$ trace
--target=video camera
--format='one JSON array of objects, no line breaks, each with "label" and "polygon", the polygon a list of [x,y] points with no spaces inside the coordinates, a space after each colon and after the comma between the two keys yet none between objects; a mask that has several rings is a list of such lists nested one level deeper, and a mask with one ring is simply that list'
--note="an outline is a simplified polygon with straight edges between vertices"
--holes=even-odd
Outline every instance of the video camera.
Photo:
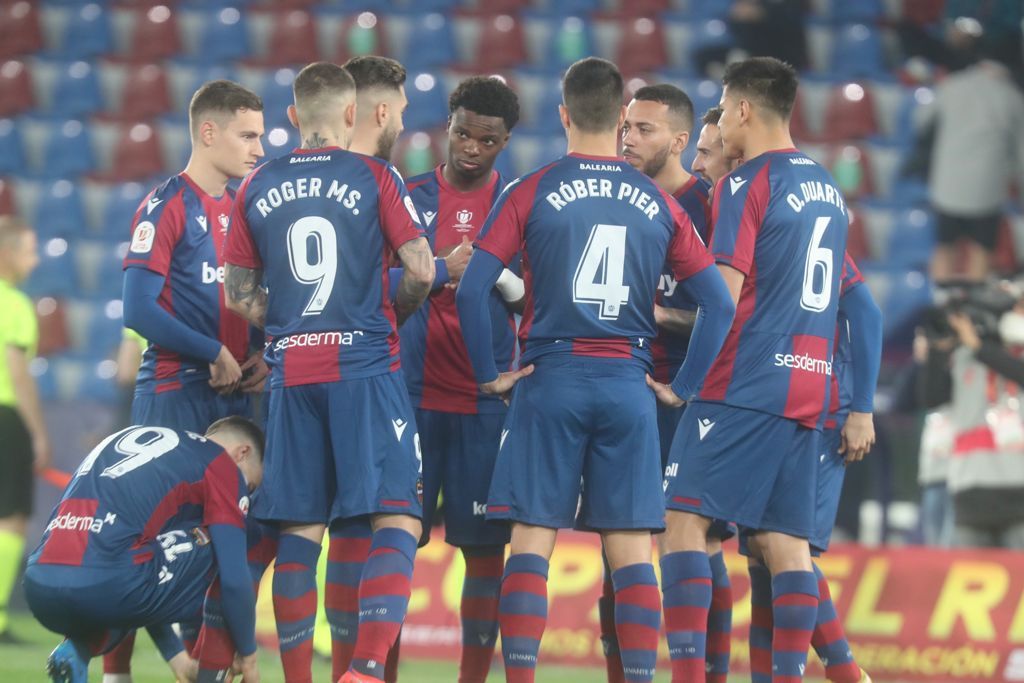
[{"label": "video camera", "polygon": [[957,336],[947,320],[950,313],[965,313],[975,326],[980,337],[984,339],[999,340],[998,324],[1002,315],[1013,308],[1024,295],[1024,280],[995,280],[990,282],[949,284],[938,286],[935,295],[935,305],[925,310],[921,326],[926,337],[932,342]]}]

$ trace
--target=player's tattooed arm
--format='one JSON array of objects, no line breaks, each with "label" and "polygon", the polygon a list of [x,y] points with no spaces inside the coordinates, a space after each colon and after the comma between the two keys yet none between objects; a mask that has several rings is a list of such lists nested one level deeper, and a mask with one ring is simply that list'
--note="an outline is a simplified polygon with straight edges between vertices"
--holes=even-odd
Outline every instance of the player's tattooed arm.
[{"label": "player's tattooed arm", "polygon": [[420,236],[403,244],[398,250],[398,256],[403,265],[404,272],[398,286],[394,304],[397,319],[399,326],[420,306],[429,294],[434,277],[434,257],[427,240]]},{"label": "player's tattooed arm", "polygon": [[313,131],[304,138],[303,144],[306,149],[320,149],[329,146],[328,140],[317,131]]},{"label": "player's tattooed arm", "polygon": [[224,283],[226,303],[228,308],[261,329],[264,328],[267,306],[267,291],[261,287],[263,269],[251,269],[231,264],[225,264]]},{"label": "player's tattooed arm", "polygon": [[692,330],[696,319],[696,312],[655,305],[654,312],[656,325],[660,328],[674,334],[681,335],[689,334]]}]

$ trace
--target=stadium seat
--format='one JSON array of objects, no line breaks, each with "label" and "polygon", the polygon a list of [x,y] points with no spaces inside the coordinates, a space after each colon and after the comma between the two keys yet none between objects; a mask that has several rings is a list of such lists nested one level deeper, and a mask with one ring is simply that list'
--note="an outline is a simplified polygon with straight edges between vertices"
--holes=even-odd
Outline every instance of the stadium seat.
[{"label": "stadium seat", "polygon": [[30,110],[34,105],[31,75],[25,63],[19,60],[12,59],[0,64],[0,117],[14,116]]},{"label": "stadium seat", "polygon": [[113,52],[113,37],[110,21],[110,15],[103,3],[92,2],[71,8],[61,37],[59,46],[55,53],[59,56],[69,59],[88,59]]},{"label": "stadium seat", "polygon": [[904,96],[896,111],[890,138],[896,142],[902,142],[908,145],[912,144],[920,128],[922,115],[930,105],[934,102],[935,94],[933,89],[925,86],[921,86],[914,88],[906,88]]},{"label": "stadium seat", "polygon": [[250,48],[246,23],[246,13],[241,12],[235,7],[229,6],[210,11],[204,15],[198,43],[198,51],[193,59],[207,63],[229,62],[243,59],[249,56]]},{"label": "stadium seat", "polygon": [[688,9],[690,16],[694,19],[709,19],[716,18],[723,19],[728,16],[734,0],[690,0],[688,4]]},{"label": "stadium seat", "polygon": [[122,266],[127,247],[127,241],[113,240],[78,239],[74,242],[72,251],[76,266],[80,292],[93,298],[106,299],[119,299],[122,291]]},{"label": "stadium seat", "polygon": [[407,126],[407,132],[399,138],[393,150],[392,159],[405,179],[432,170],[444,157],[443,145],[439,142],[440,135],[436,129],[433,133],[422,131],[408,132]]},{"label": "stadium seat", "polygon": [[67,314],[75,351],[91,357],[108,358],[116,351],[123,333],[122,305],[119,297],[112,299],[95,298],[89,299],[74,299],[67,302]]},{"label": "stadium seat", "polygon": [[153,126],[143,123],[122,125],[119,141],[114,148],[111,170],[107,175],[110,180],[125,181],[148,179],[163,173],[165,167],[158,133]]},{"label": "stadium seat", "polygon": [[26,166],[26,158],[23,140],[19,128],[11,118],[0,118],[0,174],[23,174]]},{"label": "stadium seat", "polygon": [[17,213],[18,208],[14,196],[13,188],[11,182],[6,178],[0,177],[0,216],[7,215],[13,215]]},{"label": "stadium seat", "polygon": [[38,2],[23,0],[7,1],[0,4],[0,58],[10,57],[28,54],[40,50],[43,46],[42,32],[40,23]]},{"label": "stadium seat", "polygon": [[182,50],[175,10],[165,5],[153,5],[133,10],[134,24],[130,33],[128,58],[135,61],[148,62],[158,61],[176,56]]},{"label": "stadium seat", "polygon": [[57,237],[43,241],[40,250],[40,263],[25,283],[23,289],[31,296],[43,296],[66,297],[72,296],[77,288],[77,281],[75,275],[75,265],[68,248],[68,241],[63,238]]},{"label": "stadium seat", "polygon": [[302,66],[320,60],[316,31],[312,15],[303,9],[292,9],[285,11],[275,12],[272,16],[272,22],[266,55],[257,61],[267,65],[293,65]]},{"label": "stadium seat", "polygon": [[472,0],[465,4],[464,11],[474,12],[483,15],[515,14],[529,6],[531,0]]},{"label": "stadium seat", "polygon": [[862,77],[877,77],[886,75],[885,60],[881,36],[878,29],[862,24],[852,24],[840,28],[833,37],[832,51],[830,68],[833,75],[838,78],[851,79]]},{"label": "stadium seat", "polygon": [[42,297],[36,303],[36,312],[39,329],[39,341],[36,353],[40,356],[47,356],[67,350],[70,346],[70,338],[65,306],[62,300],[51,297]]},{"label": "stadium seat", "polygon": [[672,9],[672,0],[618,0],[613,5],[615,12],[625,17],[631,17],[635,18],[644,17],[652,17]]},{"label": "stadium seat", "polygon": [[389,52],[385,35],[384,18],[380,15],[370,11],[365,11],[348,16],[341,22],[337,41],[336,60],[338,64],[343,64],[353,57],[362,55],[375,54],[388,54]]},{"label": "stadium seat", "polygon": [[421,70],[436,69],[454,63],[457,59],[451,22],[440,12],[416,13],[409,17],[409,36],[405,42],[406,46],[400,59],[408,70]]},{"label": "stadium seat", "polygon": [[148,190],[143,184],[136,182],[128,182],[112,186],[108,195],[107,203],[102,213],[100,233],[106,237],[125,239],[131,234],[133,218]]},{"label": "stadium seat", "polygon": [[[38,392],[41,400],[48,402],[57,400],[58,396],[56,381],[52,365],[46,356],[47,354],[40,354],[29,363],[29,369],[35,380]],[[42,339],[40,339],[40,347],[42,347]]]},{"label": "stadium seat", "polygon": [[559,16],[557,17],[543,17],[541,24],[545,26],[546,34],[543,38],[540,63],[544,69],[556,72],[560,72],[576,61],[595,52],[592,26],[589,19],[581,16]]},{"label": "stadium seat", "polygon": [[74,118],[87,117],[104,109],[104,101],[97,72],[94,66],[86,61],[78,60],[64,64],[60,69],[55,81],[50,99],[49,115],[59,118]]},{"label": "stadium seat", "polygon": [[847,209],[849,223],[847,241],[847,252],[854,260],[858,265],[863,261],[871,258],[872,255],[861,217],[862,212],[860,207],[848,204]]},{"label": "stadium seat", "polygon": [[695,23],[689,50],[692,59],[698,52],[714,48],[727,48],[732,46],[735,40],[728,27],[728,23],[721,19],[713,18]]},{"label": "stadium seat", "polygon": [[943,18],[944,3],[933,0],[902,0],[901,16],[903,20],[921,26],[930,26],[938,23]]},{"label": "stadium seat", "polygon": [[663,32],[658,22],[650,16],[640,16],[633,18],[618,18],[621,30],[615,61],[624,74],[638,74],[661,68],[669,61]]},{"label": "stadium seat", "polygon": [[295,102],[292,87],[296,71],[289,67],[283,67],[266,73],[262,86],[258,91],[263,99],[264,109],[265,127],[278,126],[287,128],[291,127],[286,114],[287,107]]},{"label": "stadium seat", "polygon": [[150,119],[159,116],[172,110],[172,105],[167,74],[161,65],[149,63],[128,66],[121,92],[119,109],[113,114],[118,120],[137,121]]},{"label": "stadium seat", "polygon": [[874,100],[869,89],[857,83],[851,82],[833,88],[828,98],[823,122],[822,139],[829,142],[835,142],[846,139],[863,139],[878,132]]},{"label": "stadium seat", "polygon": [[864,148],[853,144],[841,145],[834,146],[827,155],[827,166],[847,200],[855,200],[863,198],[873,192],[874,186],[872,170]]},{"label": "stadium seat", "polygon": [[903,266],[909,269],[926,269],[931,258],[935,243],[935,218],[932,212],[919,208],[897,211],[889,241],[886,256],[888,263],[893,266]]},{"label": "stadium seat", "polygon": [[36,205],[33,223],[41,238],[61,237],[68,238],[83,234],[87,231],[87,221],[79,189],[76,183],[65,178],[44,184],[39,200]]},{"label": "stadium seat", "polygon": [[573,16],[580,16],[592,14],[600,9],[602,4],[601,0],[543,0],[543,1],[535,3],[539,10],[550,15]]},{"label": "stadium seat", "polygon": [[846,0],[831,0],[827,3],[826,18],[836,24],[865,23],[876,23],[883,19],[885,12],[884,0],[857,0],[853,2]]},{"label": "stadium seat", "polygon": [[51,134],[45,145],[43,161],[43,176],[53,178],[64,178],[75,177],[95,170],[96,162],[88,126],[75,118],[53,126]]},{"label": "stadium seat", "polygon": [[473,55],[472,68],[479,71],[493,71],[514,67],[528,60],[522,24],[514,15],[500,14],[495,16],[481,18],[479,33]]},{"label": "stadium seat", "polygon": [[121,391],[116,382],[117,362],[108,357],[91,357],[83,361],[84,369],[75,399],[93,401],[106,405],[115,405],[121,400]]},{"label": "stadium seat", "polygon": [[408,106],[403,117],[404,126],[408,130],[425,130],[445,124],[448,114],[447,101],[448,95],[444,90],[442,81],[436,75],[426,72],[420,73],[410,73],[405,88],[408,101]]}]

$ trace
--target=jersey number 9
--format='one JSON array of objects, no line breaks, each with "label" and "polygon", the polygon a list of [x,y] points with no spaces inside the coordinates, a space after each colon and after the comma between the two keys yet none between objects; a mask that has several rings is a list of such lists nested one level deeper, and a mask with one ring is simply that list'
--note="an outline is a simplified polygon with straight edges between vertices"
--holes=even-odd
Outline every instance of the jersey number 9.
[{"label": "jersey number 9", "polygon": [[308,216],[298,220],[288,228],[287,241],[289,261],[293,275],[299,283],[317,286],[301,315],[305,316],[321,314],[329,301],[335,282],[338,259],[337,254],[337,235],[333,224],[325,218],[318,216]]}]

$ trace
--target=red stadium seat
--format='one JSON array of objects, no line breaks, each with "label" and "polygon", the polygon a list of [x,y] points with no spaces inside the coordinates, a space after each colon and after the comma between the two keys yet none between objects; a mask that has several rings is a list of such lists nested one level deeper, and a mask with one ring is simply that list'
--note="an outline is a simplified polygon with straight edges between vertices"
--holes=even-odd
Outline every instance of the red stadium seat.
[{"label": "red stadium seat", "polygon": [[10,181],[6,178],[0,177],[0,215],[13,215],[17,213],[17,206],[14,197],[14,190]]},{"label": "red stadium seat", "polygon": [[942,18],[944,9],[944,3],[936,0],[903,0],[902,5],[902,18],[906,21],[922,26],[935,24]]},{"label": "red stadium seat", "polygon": [[71,342],[66,315],[65,307],[62,301],[53,297],[46,296],[39,299],[36,303],[36,310],[39,329],[37,355],[42,356],[48,356],[68,350],[71,346]]},{"label": "red stadium seat", "polygon": [[830,94],[826,107],[822,136],[825,141],[834,142],[849,139],[863,139],[878,132],[874,101],[870,91],[857,83],[849,83],[835,87]]},{"label": "red stadium seat", "polygon": [[167,74],[161,66],[156,64],[140,64],[129,67],[122,90],[120,108],[114,117],[128,121],[137,121],[149,119],[163,114],[173,109],[169,90]]},{"label": "red stadium seat", "polygon": [[147,8],[141,8],[135,11],[135,21],[130,40],[129,58],[136,61],[151,62],[173,57],[181,51],[181,46],[176,17],[173,10],[165,5],[154,5]]},{"label": "red stadium seat", "polygon": [[261,61],[267,64],[280,66],[291,65],[303,65],[320,60],[317,42],[317,35],[313,19],[309,12],[301,9],[275,12],[266,57]]},{"label": "red stadium seat", "polygon": [[120,182],[149,179],[164,172],[164,164],[163,155],[157,130],[149,124],[137,123],[123,126],[120,137],[115,147],[111,171],[106,175],[108,180]]},{"label": "red stadium seat", "polygon": [[22,113],[32,108],[34,104],[34,100],[29,70],[24,62],[12,59],[4,62],[0,67],[0,117],[11,117]]},{"label": "red stadium seat", "polygon": [[857,144],[847,144],[834,146],[829,152],[827,167],[835,179],[839,188],[843,193],[847,201],[858,200],[874,193],[874,181],[869,158],[865,149]]},{"label": "red stadium seat", "polygon": [[479,36],[474,54],[473,66],[478,70],[493,71],[514,67],[528,60],[525,43],[522,22],[511,14],[501,14],[491,17],[481,17]]},{"label": "red stadium seat", "polygon": [[860,208],[851,205],[847,205],[849,224],[847,242],[847,251],[858,265],[863,261],[871,258],[872,254],[862,221]]},{"label": "red stadium seat", "polygon": [[25,0],[1,0],[0,5],[0,57],[8,57],[26,54],[40,50],[43,46],[42,34],[38,9],[38,2]]},{"label": "red stadium seat", "polygon": [[794,140],[798,142],[814,142],[818,137],[809,126],[802,102],[802,98],[798,90],[791,116],[790,127],[791,134]]},{"label": "red stadium seat", "polygon": [[669,61],[664,35],[660,24],[650,17],[621,18],[621,38],[618,46],[616,62],[623,73],[635,73],[648,72],[663,68]]},{"label": "red stadium seat", "polygon": [[343,64],[353,57],[370,54],[385,55],[389,52],[385,38],[384,21],[382,16],[369,11],[349,16],[340,26],[337,44],[336,62]]}]

